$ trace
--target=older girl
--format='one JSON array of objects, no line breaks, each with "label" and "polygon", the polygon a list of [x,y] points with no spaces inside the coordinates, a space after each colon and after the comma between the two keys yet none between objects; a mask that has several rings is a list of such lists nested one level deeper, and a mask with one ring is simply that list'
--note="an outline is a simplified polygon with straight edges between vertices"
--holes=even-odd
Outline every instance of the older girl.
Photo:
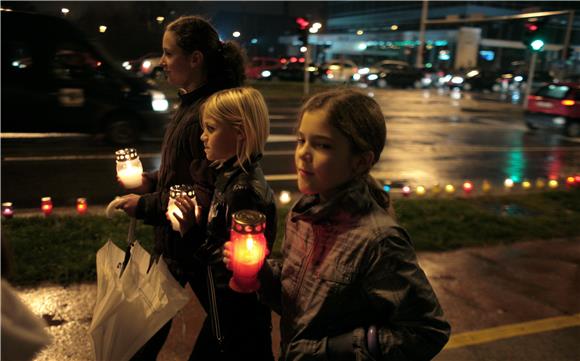
[{"label": "older girl", "polygon": [[[390,210],[390,199],[368,172],[379,159],[386,140],[386,125],[380,106],[372,99],[353,90],[335,90],[315,95],[303,107],[300,115],[295,154],[295,164],[298,175],[298,188],[304,195],[289,212],[281,260],[269,260],[261,270],[260,279],[262,283],[261,298],[281,315],[281,360],[424,360],[433,358],[447,341],[450,329],[428,280],[418,264],[410,237],[396,222]],[[224,253],[225,261],[229,265],[230,247],[229,243]]]}]

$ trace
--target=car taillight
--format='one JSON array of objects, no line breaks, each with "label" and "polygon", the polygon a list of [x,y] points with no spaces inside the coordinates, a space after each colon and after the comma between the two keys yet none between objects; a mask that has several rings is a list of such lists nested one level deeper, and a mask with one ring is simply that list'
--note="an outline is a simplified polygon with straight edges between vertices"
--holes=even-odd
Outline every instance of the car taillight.
[{"label": "car taillight", "polygon": [[561,104],[565,106],[571,106],[575,105],[575,101],[570,99],[565,99],[561,101]]},{"label": "car taillight", "polygon": [[329,75],[330,74],[333,72],[329,69],[328,68],[325,72],[325,74]]}]

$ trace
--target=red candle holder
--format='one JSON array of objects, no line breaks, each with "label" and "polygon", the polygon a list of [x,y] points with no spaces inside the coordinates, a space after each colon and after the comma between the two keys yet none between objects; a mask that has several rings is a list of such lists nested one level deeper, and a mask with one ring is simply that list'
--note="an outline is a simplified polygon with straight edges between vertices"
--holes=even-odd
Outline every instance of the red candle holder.
[{"label": "red candle holder", "polygon": [[88,208],[86,198],[77,198],[76,205],[76,207],[78,214],[83,215],[87,212]]},{"label": "red candle holder", "polygon": [[257,275],[263,264],[267,252],[266,241],[264,234],[266,226],[266,219],[265,215],[259,212],[250,210],[242,210],[233,214],[232,219],[232,225],[230,233],[230,240],[232,243],[232,263],[233,275],[228,284],[232,290],[242,293],[249,293],[254,292],[260,288],[260,284]]},{"label": "red candle holder", "polygon": [[41,209],[42,211],[45,216],[49,216],[52,212],[53,208],[53,204],[51,198],[52,197],[44,197],[42,198],[41,199]]},{"label": "red candle holder", "polygon": [[7,219],[11,219],[13,216],[14,215],[13,206],[12,202],[3,202],[1,205],[1,211],[3,216]]}]

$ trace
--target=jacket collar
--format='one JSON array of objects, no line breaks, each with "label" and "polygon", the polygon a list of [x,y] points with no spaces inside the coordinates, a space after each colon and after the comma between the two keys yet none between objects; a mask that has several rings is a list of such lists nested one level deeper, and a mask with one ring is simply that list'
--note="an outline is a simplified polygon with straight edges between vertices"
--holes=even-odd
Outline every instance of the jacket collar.
[{"label": "jacket collar", "polygon": [[235,156],[226,161],[222,165],[218,170],[218,174],[215,185],[217,191],[224,192],[226,188],[232,180],[240,173],[245,171],[249,173],[255,168],[258,161],[263,157],[260,153],[259,155],[253,156],[250,160],[245,162],[242,169],[241,165],[236,164],[237,158]]},{"label": "jacket collar", "polygon": [[205,84],[200,87],[188,93],[178,93],[182,105],[187,106],[192,104],[200,99],[204,98],[212,94],[214,91],[210,85]]},{"label": "jacket collar", "polygon": [[292,216],[291,220],[294,222],[301,220],[311,223],[326,223],[352,220],[354,215],[361,215],[367,213],[373,205],[373,201],[367,183],[362,179],[355,179],[338,188],[335,194],[325,202],[321,204],[319,195],[311,195],[303,196],[295,205],[292,209]]}]

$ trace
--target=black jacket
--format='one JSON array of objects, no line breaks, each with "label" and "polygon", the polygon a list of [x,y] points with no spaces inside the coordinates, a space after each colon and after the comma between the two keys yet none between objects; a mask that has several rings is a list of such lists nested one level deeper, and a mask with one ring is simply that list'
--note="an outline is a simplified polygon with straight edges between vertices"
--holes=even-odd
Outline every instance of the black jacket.
[{"label": "black jacket", "polygon": [[207,98],[218,89],[205,85],[189,93],[180,96],[181,100],[180,106],[166,130],[162,147],[162,157],[159,171],[151,173],[149,177],[155,184],[155,191],[141,196],[136,211],[136,218],[144,220],[144,224],[154,225],[155,239],[154,256],[163,255],[173,273],[177,278],[184,271],[192,269],[192,260],[191,255],[194,249],[194,243],[202,242],[205,234],[204,229],[197,233],[197,240],[189,238],[189,242],[184,242],[178,232],[172,230],[171,224],[166,218],[165,213],[167,209],[169,188],[173,185],[180,184],[189,184],[194,186],[197,201],[204,211],[203,216],[206,218],[213,192],[213,186],[215,179],[215,172],[210,168],[203,149],[203,144],[200,139],[202,132],[200,121],[200,107]]}]

